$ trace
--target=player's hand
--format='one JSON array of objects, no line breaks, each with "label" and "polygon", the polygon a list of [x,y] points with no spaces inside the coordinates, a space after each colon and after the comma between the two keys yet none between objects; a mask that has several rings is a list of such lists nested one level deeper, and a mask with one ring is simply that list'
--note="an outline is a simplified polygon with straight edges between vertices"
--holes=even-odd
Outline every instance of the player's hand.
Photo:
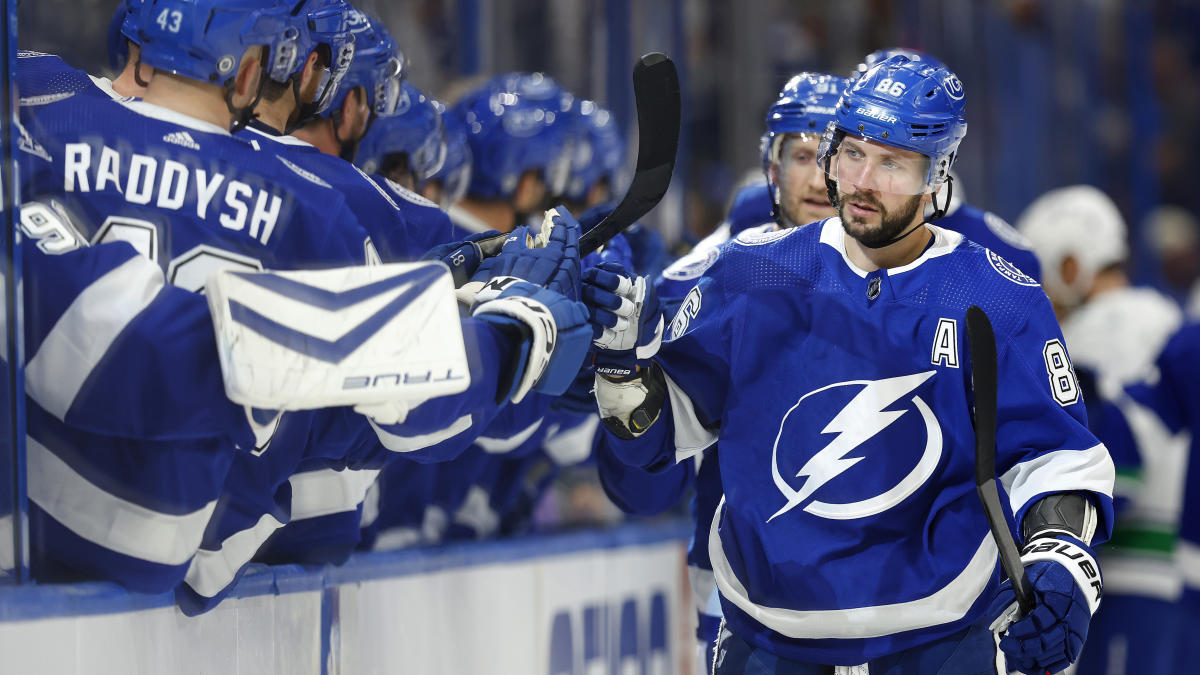
[{"label": "player's hand", "polygon": [[635,374],[639,365],[643,366],[657,353],[661,343],[664,325],[664,317],[652,284],[644,277],[632,276],[621,263],[609,261],[584,271],[583,298],[588,307],[589,319],[593,329],[593,344],[596,348],[595,369],[598,374],[618,379],[626,378]]},{"label": "player's hand", "polygon": [[1007,580],[988,609],[988,616],[993,619],[992,630],[1001,632],[999,646],[1006,654],[1009,667],[1031,675],[1042,675],[1047,672],[1057,673],[1071,665],[1079,656],[1086,638],[1091,618],[1097,607],[1103,592],[1099,570],[1090,548],[1072,537],[1063,536],[1053,539],[1038,539],[1028,545],[1022,555],[1026,573],[1036,599],[1036,606],[1029,614],[1013,621],[1016,611],[1015,594]]},{"label": "player's hand", "polygon": [[450,267],[455,287],[461,287],[475,275],[481,262],[489,256],[494,255],[499,251],[507,236],[493,229],[485,232],[472,234],[462,240],[439,245],[432,248],[420,258],[424,261],[441,261]]},{"label": "player's hand", "polygon": [[578,246],[580,231],[578,223],[563,206],[546,212],[541,231],[536,237],[530,236],[527,226],[521,226],[514,229],[505,240],[499,254],[483,261],[471,281],[486,284],[498,278],[513,277],[548,289],[573,300],[579,299],[580,265]]},{"label": "player's hand", "polygon": [[506,397],[519,404],[530,390],[557,396],[567,390],[578,373],[587,353],[592,334],[584,304],[554,291],[513,277],[497,277],[479,292],[471,314],[503,328],[518,329],[525,338],[525,350],[517,362],[516,375]]}]

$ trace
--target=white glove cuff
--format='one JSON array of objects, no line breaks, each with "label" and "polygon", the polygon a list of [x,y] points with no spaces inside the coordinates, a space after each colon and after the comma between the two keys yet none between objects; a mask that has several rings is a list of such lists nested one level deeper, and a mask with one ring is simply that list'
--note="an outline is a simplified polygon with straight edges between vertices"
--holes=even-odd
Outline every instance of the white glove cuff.
[{"label": "white glove cuff", "polygon": [[552,314],[546,306],[539,302],[530,298],[513,295],[486,301],[475,307],[472,313],[473,317],[489,313],[504,315],[519,320],[531,330],[528,358],[524,371],[519,375],[519,382],[511,397],[512,403],[519,403],[540,379],[548,365],[557,341],[557,326]]}]

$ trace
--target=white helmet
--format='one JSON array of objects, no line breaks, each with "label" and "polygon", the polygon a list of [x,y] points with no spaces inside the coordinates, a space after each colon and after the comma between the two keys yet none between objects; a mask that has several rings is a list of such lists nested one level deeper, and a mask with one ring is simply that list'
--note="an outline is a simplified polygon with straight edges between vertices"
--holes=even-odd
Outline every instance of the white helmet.
[{"label": "white helmet", "polygon": [[[1042,284],[1048,295],[1058,304],[1072,306],[1082,301],[1091,287],[1096,274],[1108,266],[1125,261],[1128,255],[1127,227],[1118,209],[1109,197],[1095,187],[1083,184],[1047,191],[1026,208],[1017,222],[1017,228],[1029,241],[1042,267]],[[1068,257],[1074,257],[1080,272],[1069,285],[1061,277],[1061,262]]]}]

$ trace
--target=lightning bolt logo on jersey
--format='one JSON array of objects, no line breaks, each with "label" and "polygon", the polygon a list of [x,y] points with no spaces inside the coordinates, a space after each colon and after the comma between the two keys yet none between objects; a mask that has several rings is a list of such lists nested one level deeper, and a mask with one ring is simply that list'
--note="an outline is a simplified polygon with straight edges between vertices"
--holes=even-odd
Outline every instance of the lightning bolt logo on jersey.
[{"label": "lightning bolt logo on jersey", "polygon": [[840,222],[835,218],[801,228],[773,241],[729,241],[697,282],[685,323],[679,323],[657,358],[666,376],[672,433],[631,441],[658,445],[658,452],[622,450],[653,463],[692,456],[717,442],[725,501],[711,527],[709,550],[727,624],[736,635],[786,658],[809,663],[861,663],[948,636],[977,621],[998,587],[997,553],[975,491],[970,358],[963,332],[956,330],[969,304],[981,304],[996,326],[1000,372],[996,462],[1017,519],[1031,502],[1049,491],[1088,491],[1104,511],[1111,506],[1112,464],[1105,449],[1085,427],[1083,406],[1055,391],[1047,372],[1067,373],[1068,356],[1049,366],[1044,352],[1061,339],[1054,315],[1041,288],[1021,283],[995,269],[985,250],[953,232],[929,225],[933,241],[916,261],[898,269],[860,270],[849,261]]},{"label": "lightning bolt logo on jersey", "polygon": [[[887,510],[907,498],[929,479],[938,464],[942,450],[941,428],[936,417],[920,396],[911,396],[900,411],[888,409],[933,376],[935,370],[922,373],[874,381],[841,382],[806,393],[784,416],[773,450],[772,473],[775,485],[788,501],[768,522],[804,503],[819,490],[845,474],[850,474],[826,491],[842,495],[842,500],[814,499],[804,506],[804,511],[820,517],[838,520],[867,517]],[[825,446],[809,457],[795,476],[806,479],[799,490],[792,489],[779,470],[797,450],[811,444],[812,426],[803,421],[821,419],[821,411],[847,390],[860,388],[821,431],[821,436],[836,434]],[[888,445],[908,446],[906,439],[919,437],[921,431],[893,426],[911,410],[915,408],[926,440],[919,457],[912,458],[890,451]],[[872,486],[879,475],[888,476],[914,461],[916,465],[899,482],[889,486]],[[868,458],[872,464],[857,479],[851,469]],[[871,496],[863,497],[864,485]]]}]

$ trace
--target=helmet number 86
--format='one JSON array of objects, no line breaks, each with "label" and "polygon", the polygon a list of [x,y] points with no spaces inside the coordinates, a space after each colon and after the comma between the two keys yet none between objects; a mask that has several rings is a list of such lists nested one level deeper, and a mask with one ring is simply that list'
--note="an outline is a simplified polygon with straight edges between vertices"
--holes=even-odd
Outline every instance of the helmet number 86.
[{"label": "helmet number 86", "polygon": [[156,23],[164,30],[173,33],[179,33],[181,28],[182,12],[178,10],[171,10],[163,9],[156,19]]},{"label": "helmet number 86", "polygon": [[884,78],[879,81],[875,87],[875,92],[887,94],[893,97],[899,97],[905,92],[905,84],[902,82],[894,81],[890,78]]}]

